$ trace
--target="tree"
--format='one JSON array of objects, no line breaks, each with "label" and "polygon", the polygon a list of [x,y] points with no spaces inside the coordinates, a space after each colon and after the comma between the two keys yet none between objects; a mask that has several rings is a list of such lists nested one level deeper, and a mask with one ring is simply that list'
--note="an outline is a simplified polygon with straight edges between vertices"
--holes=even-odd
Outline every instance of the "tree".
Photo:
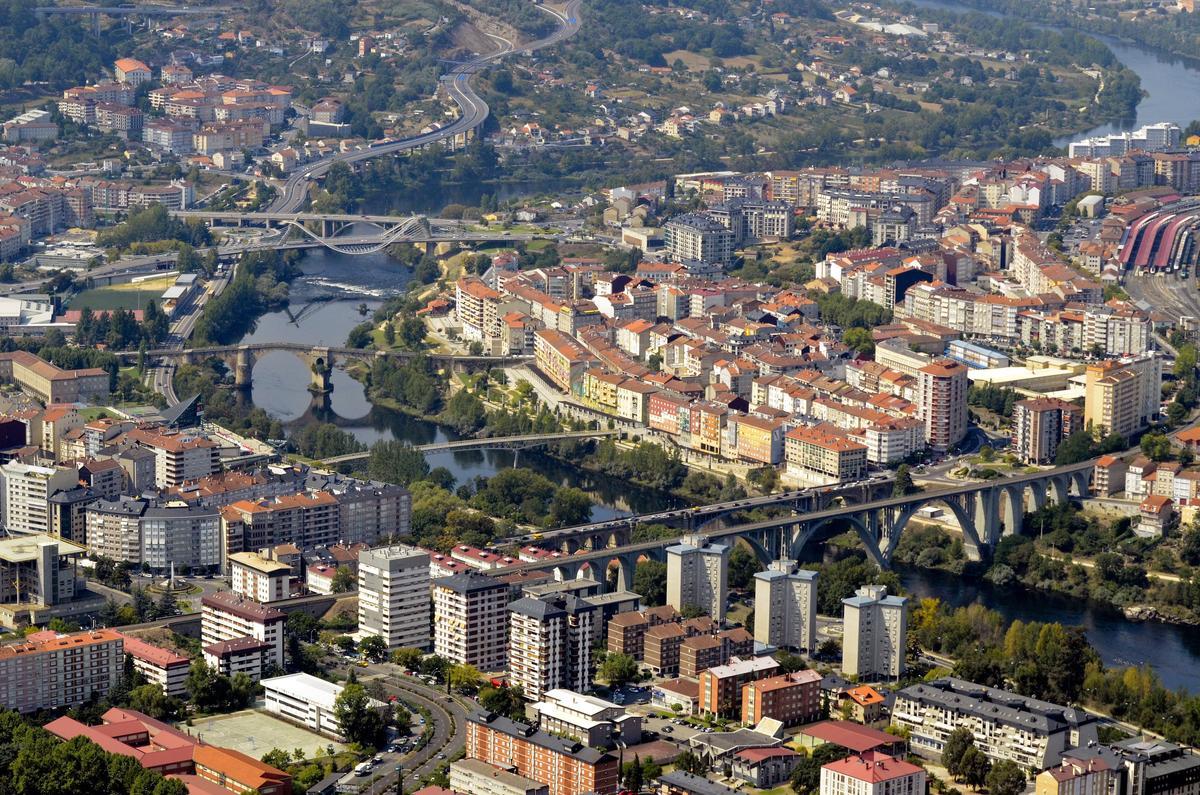
[{"label": "tree", "polygon": [[915,488],[911,475],[911,471],[907,464],[901,464],[896,471],[893,488],[893,496],[899,497],[907,495],[913,492]]},{"label": "tree", "polygon": [[424,655],[419,649],[408,647],[401,647],[392,651],[390,657],[391,662],[407,670],[414,670],[418,668]]},{"label": "tree", "polygon": [[691,751],[685,751],[676,758],[675,763],[676,769],[699,776],[703,776],[707,771],[707,766],[701,758]]},{"label": "tree", "polygon": [[728,581],[730,588],[745,589],[753,585],[753,576],[761,570],[757,557],[743,546],[735,545],[730,555],[728,567]]},{"label": "tree", "polygon": [[192,701],[198,709],[206,711],[219,708],[228,702],[230,694],[230,683],[227,677],[222,676],[217,670],[211,667],[201,659],[193,662],[185,682],[185,686]]},{"label": "tree", "polygon": [[638,675],[638,666],[633,657],[625,654],[607,654],[597,673],[598,678],[604,679],[612,688],[619,688],[636,679]]},{"label": "tree", "polygon": [[336,570],[331,582],[331,591],[336,594],[348,592],[357,589],[357,584],[356,579],[347,566],[341,565]]},{"label": "tree", "polygon": [[464,692],[474,692],[483,680],[482,673],[474,666],[466,663],[453,665],[448,671],[448,681],[451,688]]},{"label": "tree", "polygon": [[382,716],[371,704],[371,700],[363,686],[355,682],[344,686],[334,703],[334,716],[337,721],[342,735],[350,741],[363,747],[378,748],[383,738],[385,725]]},{"label": "tree", "polygon": [[552,527],[557,526],[568,526],[585,522],[591,517],[592,500],[586,493],[575,487],[564,486],[557,489],[551,501],[547,524]]},{"label": "tree", "polygon": [[525,703],[522,687],[503,687],[483,686],[478,693],[478,701],[484,709],[494,713],[504,715],[515,720],[523,720]]},{"label": "tree", "polygon": [[960,775],[963,781],[972,787],[978,788],[983,786],[991,769],[991,763],[985,754],[972,744],[967,748],[959,762]]},{"label": "tree", "polygon": [[278,748],[273,748],[261,757],[262,762],[278,769],[285,770],[291,763],[291,756],[288,752]]},{"label": "tree", "polygon": [[387,642],[381,637],[376,635],[372,635],[362,639],[359,644],[359,648],[363,655],[374,662],[382,662],[388,655],[388,649]]},{"label": "tree", "polygon": [[1140,446],[1142,453],[1154,461],[1166,461],[1172,456],[1172,448],[1170,440],[1165,434],[1159,433],[1147,433],[1141,439]]},{"label": "tree", "polygon": [[372,479],[406,486],[425,477],[429,472],[429,466],[423,453],[409,444],[395,440],[382,440],[372,445],[368,466],[368,473]]},{"label": "tree", "polygon": [[1026,777],[1022,769],[1015,763],[1009,760],[1000,760],[994,764],[986,777],[986,786],[990,795],[1018,795],[1025,789]]},{"label": "tree", "polygon": [[843,337],[843,342],[849,347],[859,353],[868,355],[874,353],[875,347],[870,329],[860,328],[850,328],[845,330]]},{"label": "tree", "polygon": [[642,776],[643,772],[639,756],[636,753],[633,761],[625,764],[622,773],[622,780],[625,790],[635,793],[640,793],[643,783]]},{"label": "tree", "polygon": [[965,728],[957,728],[950,733],[942,750],[941,759],[943,765],[950,774],[958,778],[961,769],[960,764],[967,749],[974,746],[974,737],[972,732]]},{"label": "tree", "polygon": [[651,606],[657,606],[665,604],[666,594],[666,563],[649,560],[644,560],[636,563],[633,581],[633,590],[642,596],[643,605]]},{"label": "tree", "polygon": [[134,688],[129,692],[128,705],[130,709],[146,714],[155,719],[165,721],[173,721],[179,718],[183,713],[183,704],[177,699],[166,695],[159,684],[150,683]]}]

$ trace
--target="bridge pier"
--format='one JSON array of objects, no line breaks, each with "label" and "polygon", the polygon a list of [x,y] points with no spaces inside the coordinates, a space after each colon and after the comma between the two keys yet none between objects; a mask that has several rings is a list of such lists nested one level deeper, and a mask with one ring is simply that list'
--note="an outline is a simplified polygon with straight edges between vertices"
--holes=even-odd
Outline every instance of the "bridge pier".
[{"label": "bridge pier", "polygon": [[254,365],[254,355],[248,346],[239,346],[236,353],[234,372],[236,385],[240,388],[250,388],[252,385],[252,376]]},{"label": "bridge pier", "polygon": [[333,362],[332,355],[328,348],[313,349],[309,357],[310,361],[311,383],[309,389],[315,394],[322,395],[332,391],[331,376],[333,368]]}]

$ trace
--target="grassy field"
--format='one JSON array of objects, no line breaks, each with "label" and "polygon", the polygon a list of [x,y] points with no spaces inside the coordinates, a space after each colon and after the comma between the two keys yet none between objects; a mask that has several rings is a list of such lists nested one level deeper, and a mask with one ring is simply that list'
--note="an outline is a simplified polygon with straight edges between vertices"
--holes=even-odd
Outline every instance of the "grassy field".
[{"label": "grassy field", "polygon": [[151,300],[157,300],[165,290],[174,283],[174,275],[139,282],[120,284],[86,290],[70,300],[70,307],[80,309],[86,306],[94,310],[129,309],[143,308]]}]

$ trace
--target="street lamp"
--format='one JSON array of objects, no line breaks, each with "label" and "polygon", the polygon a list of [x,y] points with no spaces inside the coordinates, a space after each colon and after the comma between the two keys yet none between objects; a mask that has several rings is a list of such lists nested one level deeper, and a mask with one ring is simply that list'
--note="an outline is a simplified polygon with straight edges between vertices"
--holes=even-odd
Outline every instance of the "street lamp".
[{"label": "street lamp", "polygon": [[403,771],[402,764],[398,764],[394,767],[397,775],[396,786],[395,790],[396,795],[404,795],[403,786]]}]

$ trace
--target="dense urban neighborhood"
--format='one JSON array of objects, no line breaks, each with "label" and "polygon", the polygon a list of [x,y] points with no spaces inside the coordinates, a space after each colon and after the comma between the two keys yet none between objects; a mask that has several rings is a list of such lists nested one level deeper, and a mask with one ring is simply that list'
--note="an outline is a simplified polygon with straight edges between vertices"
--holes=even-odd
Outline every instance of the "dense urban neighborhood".
[{"label": "dense urban neighborhood", "polygon": [[104,5],[0,1],[0,792],[15,795],[931,795],[1200,795],[1200,353],[1200,120],[1194,114],[1200,23],[1191,0],[1061,3],[577,0],[272,0]]}]

